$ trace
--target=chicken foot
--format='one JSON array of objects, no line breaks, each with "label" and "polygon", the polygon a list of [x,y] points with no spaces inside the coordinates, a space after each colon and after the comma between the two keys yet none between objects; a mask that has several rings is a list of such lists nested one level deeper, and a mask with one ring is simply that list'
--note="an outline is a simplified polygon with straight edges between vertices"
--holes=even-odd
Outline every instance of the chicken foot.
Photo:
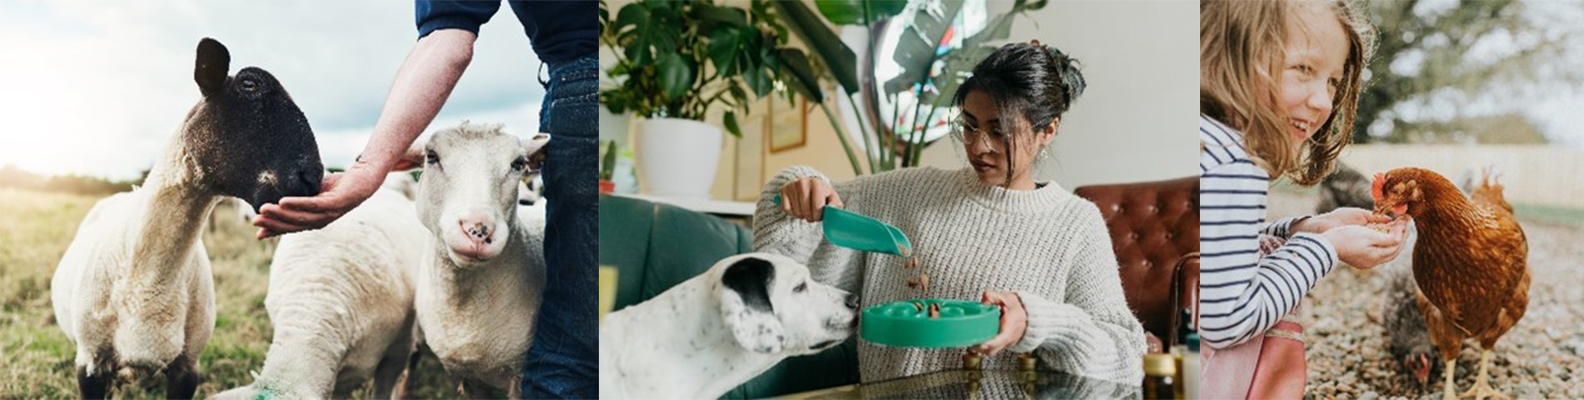
[{"label": "chicken foot", "polygon": [[1488,367],[1489,361],[1492,351],[1487,349],[1482,351],[1481,361],[1479,373],[1474,387],[1470,388],[1467,392],[1463,393],[1460,397],[1468,397],[1473,396],[1478,400],[1482,400],[1487,397],[1506,400],[1508,397],[1494,390],[1488,383]]}]

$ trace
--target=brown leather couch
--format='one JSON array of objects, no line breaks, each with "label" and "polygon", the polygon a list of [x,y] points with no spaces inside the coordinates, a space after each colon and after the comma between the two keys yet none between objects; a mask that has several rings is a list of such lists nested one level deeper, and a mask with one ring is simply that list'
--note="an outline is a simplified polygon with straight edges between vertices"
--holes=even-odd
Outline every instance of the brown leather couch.
[{"label": "brown leather couch", "polygon": [[1174,327],[1178,326],[1179,310],[1189,308],[1197,327],[1199,268],[1199,181],[1196,176],[1162,181],[1084,186],[1076,189],[1074,193],[1096,204],[1108,226],[1116,255],[1128,304],[1151,338],[1152,347],[1157,343],[1168,347],[1177,343]]}]

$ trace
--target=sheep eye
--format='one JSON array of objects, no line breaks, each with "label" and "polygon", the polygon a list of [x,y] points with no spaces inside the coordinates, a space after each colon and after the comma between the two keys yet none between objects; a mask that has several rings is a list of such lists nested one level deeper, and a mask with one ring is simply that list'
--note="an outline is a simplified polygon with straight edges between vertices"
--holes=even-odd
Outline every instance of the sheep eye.
[{"label": "sheep eye", "polygon": [[241,81],[241,90],[248,92],[253,92],[257,91],[258,87],[257,82],[251,79],[245,79]]},{"label": "sheep eye", "polygon": [[426,152],[426,163],[429,164],[436,165],[441,161],[437,153],[431,150]]},{"label": "sheep eye", "polygon": [[519,157],[512,162],[511,166],[512,170],[517,171],[524,171],[527,166],[527,162],[524,158]]},{"label": "sheep eye", "polygon": [[796,293],[800,293],[806,291],[807,289],[807,282],[804,282],[794,287],[793,291]]}]

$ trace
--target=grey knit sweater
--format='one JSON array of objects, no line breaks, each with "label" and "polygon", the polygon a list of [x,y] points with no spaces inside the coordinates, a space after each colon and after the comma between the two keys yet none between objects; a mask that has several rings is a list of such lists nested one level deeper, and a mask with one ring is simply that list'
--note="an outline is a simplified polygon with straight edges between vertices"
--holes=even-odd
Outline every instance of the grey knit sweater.
[{"label": "grey knit sweater", "polygon": [[[763,190],[754,219],[754,247],[759,251],[782,254],[809,264],[813,279],[859,294],[862,307],[902,300],[930,297],[979,301],[984,290],[1016,291],[1027,309],[1029,322],[1021,341],[1006,352],[984,359],[986,369],[1015,369],[1015,353],[1035,351],[1046,368],[1131,385],[1142,380],[1143,330],[1126,303],[1107,229],[1096,206],[1051,183],[1033,191],[1014,191],[981,183],[971,169],[949,171],[932,168],[913,168],[866,176],[833,185],[848,210],[868,215],[896,226],[909,236],[923,271],[931,277],[929,291],[922,295],[905,284],[920,271],[904,269],[902,257],[844,249],[824,241],[820,224],[789,217],[771,200],[785,184],[808,176],[829,180],[808,166],[794,166],[779,173]],[[964,349],[929,349],[888,347],[860,341],[859,358],[862,380],[867,382],[961,367]]]}]

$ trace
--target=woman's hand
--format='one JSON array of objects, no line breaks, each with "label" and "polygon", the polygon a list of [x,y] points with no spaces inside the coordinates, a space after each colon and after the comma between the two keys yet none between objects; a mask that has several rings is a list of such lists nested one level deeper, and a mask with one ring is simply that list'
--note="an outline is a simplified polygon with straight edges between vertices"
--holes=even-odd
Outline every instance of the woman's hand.
[{"label": "woman's hand", "polygon": [[1321,235],[1333,244],[1341,261],[1356,268],[1369,269],[1396,258],[1406,240],[1408,219],[1406,218],[1391,223],[1389,232],[1382,232],[1360,225],[1347,225],[1330,229]]},{"label": "woman's hand", "polygon": [[1003,350],[1018,344],[1026,331],[1028,316],[1019,295],[1014,292],[999,292],[986,290],[982,297],[982,303],[1001,307],[1001,313],[999,333],[988,341],[970,349],[972,351],[989,356],[993,356]]},{"label": "woman's hand", "polygon": [[815,177],[807,177],[785,184],[781,189],[782,200],[781,205],[783,212],[793,217],[812,222],[818,222],[822,220],[824,206],[829,205],[840,208],[844,206],[839,196],[831,186],[823,180]]},{"label": "woman's hand", "polygon": [[1304,232],[1321,234],[1342,226],[1389,222],[1393,219],[1388,216],[1375,214],[1371,211],[1358,208],[1343,207],[1324,214],[1304,219],[1292,227],[1293,232]]}]

